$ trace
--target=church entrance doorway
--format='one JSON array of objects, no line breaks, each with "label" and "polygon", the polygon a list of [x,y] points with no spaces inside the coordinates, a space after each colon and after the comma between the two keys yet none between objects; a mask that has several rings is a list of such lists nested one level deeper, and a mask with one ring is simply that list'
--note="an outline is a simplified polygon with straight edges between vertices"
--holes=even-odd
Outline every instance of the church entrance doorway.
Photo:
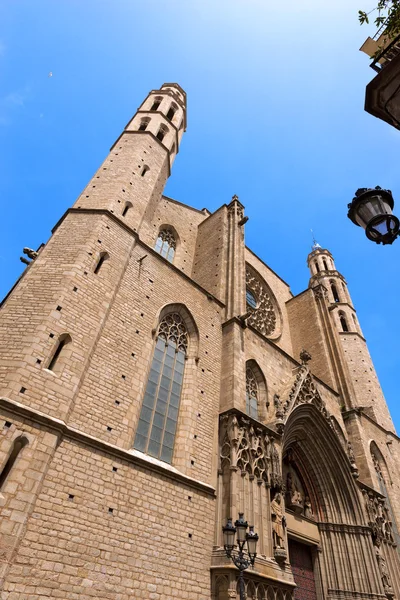
[{"label": "church entrance doorway", "polygon": [[312,558],[311,547],[307,545],[291,539],[289,539],[289,558],[295,582],[297,586],[294,593],[294,600],[317,600],[315,581],[313,567],[313,562]]}]

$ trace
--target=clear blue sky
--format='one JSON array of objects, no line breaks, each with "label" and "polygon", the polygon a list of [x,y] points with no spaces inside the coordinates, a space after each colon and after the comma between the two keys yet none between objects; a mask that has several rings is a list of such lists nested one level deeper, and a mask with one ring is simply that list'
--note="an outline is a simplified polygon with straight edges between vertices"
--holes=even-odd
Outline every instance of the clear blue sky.
[{"label": "clear blue sky", "polygon": [[0,193],[1,203],[0,294],[4,296],[24,267],[19,261],[23,245],[35,248],[48,239],[51,228],[76,198],[148,91],[167,81],[177,81],[188,93],[188,128],[165,193],[198,208],[215,209],[238,193],[250,218],[246,228],[246,243],[290,284],[295,295],[307,287],[309,275],[305,260],[311,245],[310,227],[319,242],[330,250],[347,281],[371,353],[398,430],[400,417],[397,387],[400,368],[400,318],[398,309],[400,240],[389,248],[374,245],[346,218],[347,206],[358,187],[380,186],[392,189],[400,212],[400,178],[399,169],[400,133],[363,111],[365,87],[374,74],[365,55],[357,51],[369,32],[357,22],[357,10],[373,8],[373,0],[337,0],[329,3],[316,0],[273,2],[262,0],[35,0],[5,0],[0,6],[0,62],[1,84],[0,111]]}]

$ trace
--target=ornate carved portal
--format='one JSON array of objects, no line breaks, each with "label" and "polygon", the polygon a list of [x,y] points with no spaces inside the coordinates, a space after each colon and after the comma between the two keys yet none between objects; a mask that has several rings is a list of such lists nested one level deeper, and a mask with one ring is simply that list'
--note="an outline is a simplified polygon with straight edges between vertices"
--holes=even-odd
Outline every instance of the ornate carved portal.
[{"label": "ornate carved portal", "polygon": [[[281,470],[281,453],[274,437],[274,432],[243,414],[235,411],[231,411],[220,416],[220,482],[219,497],[221,522],[243,511],[248,520],[255,528],[260,537],[257,554],[267,557],[273,557],[279,561],[284,560],[287,556],[286,522],[284,514],[284,489]],[[222,546],[222,537],[217,543]]]}]

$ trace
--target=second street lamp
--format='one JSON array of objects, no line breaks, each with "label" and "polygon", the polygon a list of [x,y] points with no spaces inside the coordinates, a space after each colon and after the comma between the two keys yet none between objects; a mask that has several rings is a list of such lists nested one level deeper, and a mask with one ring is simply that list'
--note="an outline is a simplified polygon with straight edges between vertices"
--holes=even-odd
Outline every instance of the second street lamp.
[{"label": "second street lamp", "polygon": [[[259,537],[254,531],[254,527],[250,526],[247,533],[248,524],[243,517],[243,513],[239,513],[239,517],[233,526],[232,519],[228,518],[227,524],[223,527],[224,547],[226,554],[233,562],[239,570],[239,582],[240,600],[245,600],[245,593],[243,573],[250,565],[254,566],[256,555],[256,548]],[[235,542],[235,534],[237,534],[237,550]],[[247,550],[244,549],[247,542]]]},{"label": "second street lamp", "polygon": [[379,244],[392,244],[399,234],[399,219],[392,212],[394,205],[394,200],[390,190],[383,190],[378,185],[375,189],[371,188],[361,188],[356,191],[355,196],[350,204],[348,204],[348,218],[357,225],[365,229],[368,239]]}]

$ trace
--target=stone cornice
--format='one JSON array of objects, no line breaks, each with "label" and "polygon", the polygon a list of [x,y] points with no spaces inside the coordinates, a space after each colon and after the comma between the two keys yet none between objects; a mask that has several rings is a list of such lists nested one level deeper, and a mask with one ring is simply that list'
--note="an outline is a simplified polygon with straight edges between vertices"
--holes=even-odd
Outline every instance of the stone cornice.
[{"label": "stone cornice", "polygon": [[191,478],[171,467],[166,465],[165,467],[158,461],[154,461],[145,455],[139,456],[137,452],[133,453],[127,450],[104,441],[72,427],[62,420],[48,415],[12,399],[0,397],[0,407],[20,417],[31,420],[32,422],[46,427],[61,437],[77,441],[100,452],[104,452],[138,466],[146,470],[152,471],[174,481],[179,481],[187,486],[198,490],[210,496],[215,497],[215,488],[203,482]]}]

